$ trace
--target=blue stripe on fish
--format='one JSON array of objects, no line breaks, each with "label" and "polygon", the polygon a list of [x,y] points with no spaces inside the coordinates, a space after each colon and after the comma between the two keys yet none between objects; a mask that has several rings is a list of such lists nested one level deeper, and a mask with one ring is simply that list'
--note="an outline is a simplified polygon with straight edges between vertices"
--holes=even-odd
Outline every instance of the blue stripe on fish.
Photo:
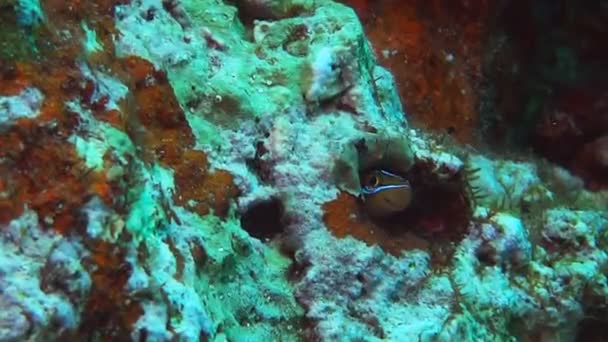
[{"label": "blue stripe on fish", "polygon": [[383,191],[387,190],[403,188],[410,188],[409,184],[394,184],[392,185],[387,185],[381,186],[374,188],[369,189],[371,188],[363,187],[360,192],[364,195],[369,195],[376,194]]}]

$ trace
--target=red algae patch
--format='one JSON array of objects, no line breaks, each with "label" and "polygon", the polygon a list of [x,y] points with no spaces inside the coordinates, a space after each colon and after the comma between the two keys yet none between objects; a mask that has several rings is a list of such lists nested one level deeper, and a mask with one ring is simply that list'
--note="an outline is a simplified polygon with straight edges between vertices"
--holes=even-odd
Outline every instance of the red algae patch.
[{"label": "red algae patch", "polygon": [[202,151],[190,150],[185,152],[182,159],[182,163],[175,167],[175,174],[176,192],[173,198],[176,204],[192,210],[202,215],[208,214],[212,212],[218,216],[225,217],[228,212],[230,201],[238,195],[238,190],[234,184],[231,174],[223,170],[219,170],[212,172],[208,172],[208,163],[206,155]]},{"label": "red algae patch", "polygon": [[131,328],[143,313],[141,306],[135,301],[130,300],[129,296],[124,290],[131,273],[131,267],[125,260],[125,251],[116,245],[101,241],[93,241],[88,244],[92,254],[89,261],[95,266],[95,270],[92,274],[92,290],[85,307],[85,312],[80,329],[82,334],[87,335],[94,331],[98,331],[103,341],[110,341],[130,335]]},{"label": "red algae patch", "polygon": [[478,121],[478,96],[481,77],[483,46],[487,29],[486,22],[490,8],[490,2],[480,0],[473,5],[466,1],[410,1],[404,2],[384,0],[376,1],[344,0],[342,2],[355,8],[362,19],[367,34],[382,64],[393,72],[401,98],[414,124],[438,130],[452,132],[460,141],[471,141]]},{"label": "red algae patch", "polygon": [[14,63],[0,60],[0,96],[13,96],[17,95],[28,87],[30,83],[26,74],[26,70],[24,70],[27,66],[20,63]]},{"label": "red algae patch", "polygon": [[157,160],[161,165],[174,168],[175,172],[176,192],[173,196],[176,204],[193,210],[202,215],[213,213],[224,218],[228,212],[230,202],[238,195],[238,190],[234,184],[232,175],[225,170],[218,170],[212,173],[208,172],[208,163],[206,155],[201,151],[193,150],[194,137],[164,72],[156,70],[152,64],[140,58],[131,56],[123,60],[124,65],[134,93],[134,103],[128,108],[135,112],[136,116],[135,123],[130,122],[126,125],[139,124],[145,128],[142,141],[135,141],[144,149],[144,159],[149,161]]},{"label": "red algae patch", "polygon": [[[227,215],[232,201],[238,194],[232,175],[224,170],[209,171],[205,152],[194,150],[194,136],[164,71],[157,70],[151,62],[135,56],[116,58],[113,40],[118,33],[114,25],[114,7],[129,1],[72,1],[42,0],[41,4],[47,20],[35,31],[35,43],[39,52],[39,59],[22,61],[0,61],[0,96],[14,96],[31,87],[39,90],[44,96],[36,119],[20,119],[0,135],[0,224],[6,224],[22,215],[27,207],[36,212],[41,226],[67,236],[81,235],[90,255],[85,260],[91,273],[92,285],[79,330],[69,334],[78,340],[98,337],[102,340],[117,340],[129,335],[143,312],[138,300],[124,290],[132,271],[124,247],[125,235],[120,235],[117,242],[100,241],[86,236],[82,208],[96,195],[106,206],[120,215],[127,215],[129,206],[125,194],[137,179],[136,174],[127,174],[118,180],[108,172],[117,167],[123,168],[113,151],[107,151],[103,158],[103,169],[88,168],[70,138],[76,135],[86,139],[89,133],[76,106],[66,106],[72,101],[98,120],[126,133],[136,147],[135,153],[147,166],[157,163],[166,168],[174,169],[177,190],[174,197],[176,203],[202,214],[214,213],[222,218]],[[120,80],[130,90],[115,108],[109,108],[110,94],[96,96],[99,85],[85,73],[84,69],[103,72]],[[84,23],[94,33],[102,48],[94,52],[86,51],[82,43],[85,39]],[[134,156],[126,154],[128,166],[134,164]]]},{"label": "red algae patch", "polygon": [[[72,144],[67,141],[80,121],[78,114],[69,112],[64,103],[78,99],[83,107],[91,110],[94,117],[126,132],[133,142],[142,152],[140,156],[147,163],[157,162],[166,167],[184,170],[183,164],[188,165],[195,139],[164,71],[158,70],[147,60],[134,56],[119,59],[115,57],[111,35],[115,31],[112,18],[114,6],[125,1],[103,2],[65,2],[48,1],[42,3],[48,16],[48,26],[39,34],[54,48],[42,51],[45,55],[38,61],[14,63],[2,62],[1,71],[0,94],[7,96],[16,94],[30,86],[40,89],[45,96],[37,120],[23,120],[1,136],[0,155],[9,159],[9,165],[2,172],[7,174],[2,185],[8,195],[0,198],[0,207],[4,209],[0,217],[1,222],[5,223],[19,216],[26,205],[38,212],[43,225],[67,234],[77,220],[77,210],[93,195],[98,195],[108,206],[113,207],[113,197],[123,190],[109,185],[105,172],[92,172],[86,169]],[[81,20],[87,20],[104,45],[104,49],[86,57],[84,61],[92,68],[102,65],[129,86],[130,92],[120,104],[120,110],[106,110],[108,96],[92,101],[96,83],[84,76],[78,61],[83,59]],[[212,211],[222,215],[227,213],[230,201],[237,193],[230,174],[224,170],[209,174],[205,171],[201,178],[192,178],[198,190],[194,193],[182,186],[177,188],[186,192],[180,197],[199,200],[196,211],[204,215]],[[58,27],[67,30],[75,37],[69,40],[61,39],[53,34]],[[54,129],[46,129],[46,125],[52,125]]]},{"label": "red algae patch", "polygon": [[180,162],[181,154],[194,145],[194,137],[178,102],[164,72],[157,70],[150,62],[136,56],[130,56],[121,60],[122,75],[132,92],[132,96],[129,96],[123,106],[127,118],[125,124],[127,132],[133,141],[144,150],[144,159],[148,162],[158,161],[165,166],[175,166]]},{"label": "red algae patch", "polygon": [[26,206],[36,211],[43,226],[52,228],[61,233],[67,233],[77,226],[77,213],[80,207],[94,194],[99,194],[102,199],[109,200],[110,196],[106,190],[107,184],[103,175],[87,169],[72,145],[56,136],[61,133],[36,126],[27,129],[23,127],[36,123],[28,122],[15,127],[11,131],[0,136],[0,156],[8,161],[2,164],[3,184],[10,195],[0,199],[0,205],[5,209],[0,219],[5,223],[22,214]]},{"label": "red algae patch", "polygon": [[362,241],[369,245],[377,245],[389,253],[395,255],[399,255],[402,251],[418,247],[425,247],[429,244],[422,239],[412,234],[393,234],[383,227],[366,216],[357,198],[343,191],[335,200],[328,202],[323,205],[324,214],[323,219],[326,225],[333,235],[340,239],[349,236]]},{"label": "red algae patch", "polygon": [[[113,30],[112,10],[115,5],[122,2],[42,1],[41,6],[45,9],[46,21],[34,34],[41,54],[36,60],[15,62],[3,61],[0,66],[1,73],[0,94],[6,96],[16,95],[28,87],[38,88],[45,95],[37,119],[22,119],[0,136],[0,156],[7,161],[1,166],[4,194],[0,200],[0,207],[4,209],[0,217],[0,222],[5,223],[21,215],[26,206],[36,211],[42,225],[66,234],[78,228],[78,210],[93,195],[98,195],[107,205],[112,203],[112,194],[104,173],[88,170],[68,139],[80,123],[79,115],[70,111],[65,105],[68,101],[78,99],[86,103],[90,90],[78,62],[84,58],[82,42],[84,35],[81,23],[84,19],[98,31],[107,48],[103,53],[113,56],[113,47],[107,33]],[[59,29],[69,32],[72,38],[66,39],[58,34]]]}]

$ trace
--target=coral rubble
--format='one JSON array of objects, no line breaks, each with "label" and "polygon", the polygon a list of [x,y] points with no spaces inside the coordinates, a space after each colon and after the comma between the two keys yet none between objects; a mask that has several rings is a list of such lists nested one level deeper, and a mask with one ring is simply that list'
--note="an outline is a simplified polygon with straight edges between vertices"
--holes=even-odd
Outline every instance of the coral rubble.
[{"label": "coral rubble", "polygon": [[[565,169],[533,159],[513,160],[483,153],[409,126],[392,74],[381,66],[353,8],[328,0],[243,0],[235,1],[201,0],[29,1],[0,2],[1,8],[15,14],[15,19],[1,22],[0,30],[18,33],[2,36],[2,46],[15,49],[0,55],[0,341],[35,340],[242,341],[375,341],[574,340],[585,326],[608,321],[608,194],[586,191],[581,180]],[[478,61],[460,61],[467,51],[456,52],[455,62],[446,54],[438,67],[451,81],[412,79],[416,85],[401,91],[406,108],[424,106],[411,92],[417,87],[442,110],[470,114],[475,88],[463,69],[479,67]],[[394,209],[375,212],[360,198],[367,174],[379,170],[394,176],[411,190]],[[605,165],[604,139],[590,142],[580,156],[600,175]],[[407,39],[423,39],[415,22],[410,20]],[[430,90],[434,81],[446,86],[446,98]],[[464,30],[475,36],[481,34],[475,20]],[[471,135],[469,123],[458,134]],[[434,52],[424,51],[417,64]]]}]

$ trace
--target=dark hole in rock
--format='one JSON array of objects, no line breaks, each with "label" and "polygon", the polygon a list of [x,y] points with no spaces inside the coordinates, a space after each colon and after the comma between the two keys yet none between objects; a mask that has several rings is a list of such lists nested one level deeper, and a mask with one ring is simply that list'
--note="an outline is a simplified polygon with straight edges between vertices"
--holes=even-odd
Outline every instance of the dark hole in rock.
[{"label": "dark hole in rock", "polygon": [[284,214],[284,207],[282,201],[275,197],[254,203],[244,213],[241,218],[241,226],[252,236],[261,240],[268,240],[273,238],[284,231],[284,226],[285,226],[283,218]]},{"label": "dark hole in rock", "polygon": [[581,320],[578,324],[576,337],[575,342],[593,342],[608,341],[608,322],[606,319],[602,319],[596,318],[599,316],[592,316]]},{"label": "dark hole in rock", "polygon": [[475,254],[478,260],[483,264],[492,266],[496,265],[497,260],[496,259],[497,257],[495,248],[488,244],[483,244],[476,249]]}]

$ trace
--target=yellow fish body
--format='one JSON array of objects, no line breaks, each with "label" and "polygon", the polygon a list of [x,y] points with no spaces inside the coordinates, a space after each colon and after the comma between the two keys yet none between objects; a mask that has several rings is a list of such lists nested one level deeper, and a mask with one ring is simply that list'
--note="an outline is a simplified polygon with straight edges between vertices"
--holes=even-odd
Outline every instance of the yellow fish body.
[{"label": "yellow fish body", "polygon": [[400,176],[384,170],[373,170],[363,176],[361,195],[366,212],[372,217],[377,218],[386,218],[392,215],[405,210],[410,206],[413,194],[410,184],[407,180]]}]

